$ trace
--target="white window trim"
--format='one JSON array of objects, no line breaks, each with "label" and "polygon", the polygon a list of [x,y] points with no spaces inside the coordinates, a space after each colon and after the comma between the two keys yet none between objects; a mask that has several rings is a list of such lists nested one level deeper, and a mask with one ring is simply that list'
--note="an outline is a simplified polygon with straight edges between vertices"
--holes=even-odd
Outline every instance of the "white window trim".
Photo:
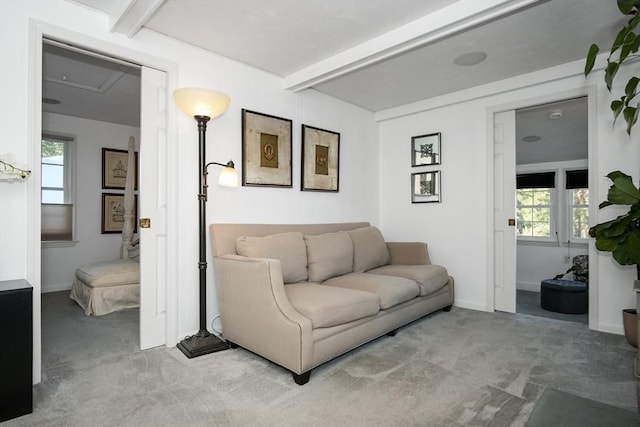
[{"label": "white window trim", "polygon": [[[578,238],[573,236],[572,228],[573,226],[572,208],[576,206],[580,207],[581,206],[588,208],[590,204],[584,205],[574,205],[572,195],[572,189],[565,189],[565,195],[566,203],[565,205],[566,209],[567,227],[566,232],[567,240],[572,244],[588,244],[589,238]],[[589,192],[589,199],[591,202],[591,192]]]},{"label": "white window trim", "polygon": [[557,188],[551,188],[551,194],[549,207],[550,209],[550,234],[548,237],[536,236],[527,236],[517,235],[517,240],[525,242],[538,242],[553,243],[557,243],[557,227],[556,223],[557,221],[556,217],[558,193]]},{"label": "white window trim", "polygon": [[74,247],[79,243],[77,240],[67,241],[57,241],[51,240],[53,241],[41,241],[41,248],[61,248]]},{"label": "white window trim", "polygon": [[[65,154],[64,183],[65,187],[64,196],[64,202],[72,205],[72,240],[48,241],[41,241],[41,248],[56,248],[73,247],[79,242],[77,239],[77,227],[76,223],[77,213],[76,193],[77,159],[77,150],[76,137],[72,135],[55,132],[51,132],[43,131],[41,139],[51,139],[65,142]],[[40,183],[41,190],[42,192],[42,183]]]}]

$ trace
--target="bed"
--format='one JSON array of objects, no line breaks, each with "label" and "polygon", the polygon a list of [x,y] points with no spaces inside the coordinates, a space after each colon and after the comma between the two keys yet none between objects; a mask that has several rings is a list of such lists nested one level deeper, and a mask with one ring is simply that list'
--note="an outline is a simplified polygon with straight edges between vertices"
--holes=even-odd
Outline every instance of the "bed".
[{"label": "bed", "polygon": [[[134,220],[134,183],[135,179],[134,174],[127,174],[125,183],[124,204],[124,218],[120,259],[92,263],[76,268],[75,277],[70,294],[70,298],[78,303],[87,316],[99,316],[121,310],[139,307],[140,295],[140,287],[139,248],[138,240],[133,241]],[[127,171],[135,171],[135,138],[129,137]]]}]

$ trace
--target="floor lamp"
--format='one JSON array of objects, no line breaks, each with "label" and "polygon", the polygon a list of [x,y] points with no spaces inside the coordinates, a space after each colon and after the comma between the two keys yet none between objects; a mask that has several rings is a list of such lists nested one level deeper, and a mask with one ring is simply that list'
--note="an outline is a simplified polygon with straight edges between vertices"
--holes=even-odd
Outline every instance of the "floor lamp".
[{"label": "floor lamp", "polygon": [[215,165],[224,167],[219,179],[219,185],[234,187],[238,186],[238,178],[232,160],[225,164],[215,162],[205,163],[206,127],[208,121],[224,113],[228,106],[230,99],[227,95],[213,90],[194,88],[181,88],[174,91],[174,99],[178,107],[197,121],[199,140],[199,173],[200,187],[198,196],[199,204],[199,304],[199,331],[194,335],[186,337],[177,346],[187,357],[191,358],[218,351],[228,349],[228,343],[215,335],[208,332],[206,321],[206,272],[207,268],[206,255],[206,224],[207,180],[207,170],[210,165]]}]

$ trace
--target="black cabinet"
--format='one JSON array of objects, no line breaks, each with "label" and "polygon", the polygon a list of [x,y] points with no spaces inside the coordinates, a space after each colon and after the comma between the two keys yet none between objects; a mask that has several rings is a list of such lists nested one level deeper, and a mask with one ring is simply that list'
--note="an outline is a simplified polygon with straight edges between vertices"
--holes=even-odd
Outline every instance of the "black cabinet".
[{"label": "black cabinet", "polygon": [[33,321],[32,314],[32,287],[24,280],[11,280],[7,281],[0,281],[0,422],[21,416],[32,412],[32,355],[33,351],[32,328]]}]

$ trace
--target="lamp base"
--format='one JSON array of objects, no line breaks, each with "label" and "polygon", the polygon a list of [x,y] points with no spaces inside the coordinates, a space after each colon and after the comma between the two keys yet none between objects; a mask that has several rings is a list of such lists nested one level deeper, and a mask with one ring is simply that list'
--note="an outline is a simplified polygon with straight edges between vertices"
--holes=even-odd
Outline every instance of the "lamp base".
[{"label": "lamp base", "polygon": [[229,349],[229,344],[225,341],[205,330],[201,330],[195,335],[187,337],[177,344],[177,347],[189,358],[196,357],[215,352]]}]

